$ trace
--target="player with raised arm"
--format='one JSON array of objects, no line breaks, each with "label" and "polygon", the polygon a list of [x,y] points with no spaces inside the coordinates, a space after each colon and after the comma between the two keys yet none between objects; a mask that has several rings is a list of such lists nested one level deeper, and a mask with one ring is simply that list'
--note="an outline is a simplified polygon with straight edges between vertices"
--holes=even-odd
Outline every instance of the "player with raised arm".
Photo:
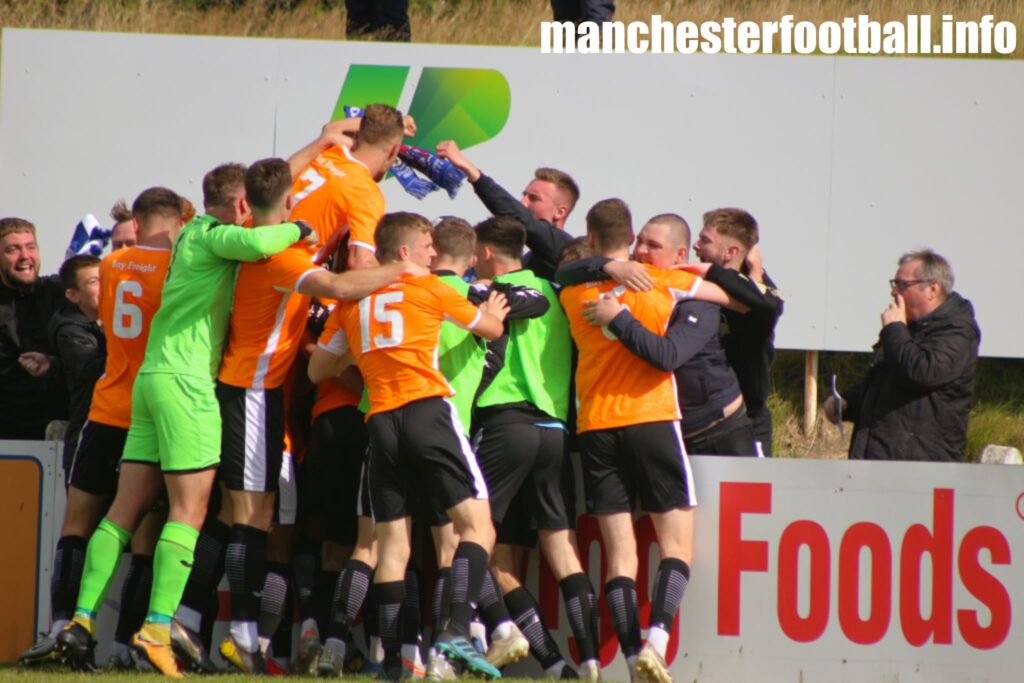
[{"label": "player with raised arm", "polygon": [[[414,491],[429,491],[432,503],[447,512],[461,538],[453,564],[450,616],[436,645],[442,654],[481,674],[497,678],[501,675],[474,648],[466,637],[495,536],[486,499],[486,487],[453,406],[446,400],[453,393],[435,363],[441,324],[447,318],[490,340],[500,336],[506,308],[504,295],[494,294],[478,309],[456,291],[432,275],[405,280],[384,288],[356,303],[344,302],[333,312],[321,341],[311,357],[309,371],[314,382],[335,374],[348,364],[343,358],[350,349],[370,391],[368,426],[371,445],[368,472],[371,505],[380,555],[375,580],[379,602],[380,631],[385,650],[385,675],[396,680],[402,671],[398,616],[405,593],[405,575],[410,553],[410,504]],[[374,235],[382,261],[410,260],[426,267],[434,256],[429,221],[415,214],[399,213],[386,215]]]},{"label": "player with raised arm", "polygon": [[[385,199],[378,183],[384,179],[397,158],[403,137],[407,132],[416,130],[414,122],[389,105],[372,103],[364,109],[352,147],[338,143],[323,149],[296,177],[293,187],[295,202],[292,217],[311,224],[321,236],[321,248],[317,255],[318,263],[334,252],[343,237],[349,236],[347,259],[349,270],[379,265],[375,253],[374,232],[385,211]],[[300,153],[293,156],[293,167],[298,165],[296,157],[305,157]]]},{"label": "player with raised arm", "polygon": [[566,220],[580,198],[580,189],[569,174],[554,168],[538,168],[518,200],[493,179],[480,171],[462,152],[453,140],[440,142],[437,148],[438,157],[449,161],[465,175],[479,198],[493,215],[515,217],[523,223],[527,232],[526,246],[531,250],[524,259],[524,266],[543,278],[551,280],[558,265],[560,251],[574,238],[564,230]]}]

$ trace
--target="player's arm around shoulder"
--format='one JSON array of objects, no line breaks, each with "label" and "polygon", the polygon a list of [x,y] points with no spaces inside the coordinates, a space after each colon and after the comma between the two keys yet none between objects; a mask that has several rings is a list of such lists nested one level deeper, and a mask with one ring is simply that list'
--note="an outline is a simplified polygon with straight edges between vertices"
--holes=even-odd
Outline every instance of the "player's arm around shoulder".
[{"label": "player's arm around shoulder", "polygon": [[435,276],[432,276],[432,286],[439,300],[440,309],[444,312],[445,319],[489,341],[493,341],[504,334],[504,321],[509,311],[508,301],[503,293],[493,290],[479,306],[474,306],[468,299],[452,287]]},{"label": "player's arm around shoulder", "polygon": [[750,311],[748,307],[729,294],[719,286],[685,270],[660,270],[652,269],[652,273],[656,273],[658,281],[664,285],[678,300],[694,299],[711,303],[744,313]]},{"label": "player's arm around shoulder", "polygon": [[504,294],[507,298],[509,309],[506,320],[522,320],[540,317],[547,313],[550,308],[550,303],[542,292],[524,285],[514,285],[503,282],[494,282],[489,285],[478,283],[472,285],[467,293],[467,298],[475,305],[480,305],[487,299],[491,291],[498,291]]},{"label": "player's arm around shoulder", "polygon": [[219,224],[208,229],[204,235],[206,241],[213,253],[224,259],[252,262],[275,255],[301,239],[310,239],[314,234],[307,224],[284,223],[278,225],[249,228],[226,224]]},{"label": "player's arm around shoulder", "polygon": [[350,344],[341,323],[341,318],[345,304],[341,304],[329,315],[325,328],[316,345],[310,344],[307,348],[310,355],[307,372],[311,381],[315,384],[338,376],[355,361],[350,349]]},{"label": "player's arm around shoulder", "polygon": [[497,339],[504,334],[504,321],[509,311],[507,297],[499,291],[492,291],[486,300],[478,307],[479,313],[479,318],[474,326],[470,328],[473,333],[490,341]]},{"label": "player's arm around shoulder", "polygon": [[341,300],[358,300],[370,295],[374,292],[405,277],[417,277],[429,274],[428,269],[408,261],[395,261],[382,266],[352,270],[337,274],[324,270],[309,274],[299,283],[298,292],[304,295]]}]

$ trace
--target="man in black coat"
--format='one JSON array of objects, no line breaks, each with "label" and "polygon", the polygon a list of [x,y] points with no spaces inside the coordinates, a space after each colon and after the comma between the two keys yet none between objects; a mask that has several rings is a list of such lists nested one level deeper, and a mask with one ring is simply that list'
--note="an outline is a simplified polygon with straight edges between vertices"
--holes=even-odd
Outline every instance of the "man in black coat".
[{"label": "man in black coat", "polygon": [[[873,359],[864,382],[842,394],[842,418],[855,423],[849,459],[919,460],[958,462],[964,459],[968,418],[971,407],[980,338],[980,332],[971,303],[953,291],[954,279],[952,270],[947,260],[929,249],[906,254],[900,258],[898,272],[890,283],[894,300],[882,314],[882,330],[873,350]],[[831,396],[824,404],[826,415],[834,423],[838,417],[838,401]]]},{"label": "man in black coat", "polygon": [[39,276],[40,258],[35,226],[27,220],[10,217],[0,219],[0,439],[43,439],[47,423],[53,419],[64,419],[67,415],[67,395],[56,352],[49,339],[48,326],[51,316],[65,301],[64,288],[57,276]]},{"label": "man in black coat", "polygon": [[100,258],[90,255],[76,255],[65,261],[59,272],[67,301],[50,319],[49,332],[52,346],[59,356],[69,396],[69,422],[64,438],[63,465],[67,477],[82,429],[89,413],[95,383],[104,372],[106,356],[104,335],[97,321],[100,291],[99,276]]},{"label": "man in black coat", "polygon": [[722,308],[721,342],[729,362],[738,380],[754,434],[758,455],[771,457],[773,436],[772,416],[767,403],[771,391],[770,368],[774,358],[774,330],[784,308],[781,293],[765,270],[758,245],[760,232],[756,219],[748,212],[739,208],[720,208],[706,212],[703,217],[703,227],[693,249],[705,267],[692,270],[718,286],[750,310],[742,312]]}]

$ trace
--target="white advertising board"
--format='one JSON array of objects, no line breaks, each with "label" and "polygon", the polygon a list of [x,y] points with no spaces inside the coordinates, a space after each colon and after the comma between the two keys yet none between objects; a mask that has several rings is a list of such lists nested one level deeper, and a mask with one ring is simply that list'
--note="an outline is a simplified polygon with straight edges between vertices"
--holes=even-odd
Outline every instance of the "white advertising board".
[{"label": "white advertising board", "polygon": [[[693,457],[698,499],[691,580],[669,646],[668,658],[674,680],[704,683],[918,681],[922,683],[1015,680],[1018,674],[1018,644],[1024,632],[1019,616],[1024,584],[1015,563],[1024,535],[1024,469],[1018,467],[703,457]],[[640,571],[638,582],[642,625],[649,615],[648,594],[659,562],[651,523],[645,518],[637,522]],[[593,583],[599,590],[606,578],[599,554],[600,538],[594,520],[584,515],[580,520],[579,539]],[[602,603],[601,634],[605,679],[629,680],[606,608]],[[570,636],[554,577],[544,575],[535,587],[548,622],[559,625],[561,639]]]},{"label": "white advertising board", "polygon": [[[1017,557],[1024,542],[1024,468],[1013,466],[694,457],[693,462],[698,498],[691,580],[669,642],[668,657],[674,680],[704,683],[884,682],[957,683],[1016,680],[1019,673],[1019,644],[1024,636],[1024,576]],[[601,655],[605,680],[629,680],[600,587],[608,578],[601,557],[601,540],[594,518],[582,515],[578,533],[584,564],[599,595]],[[557,582],[534,553],[529,560],[528,582],[564,654],[575,653]],[[48,571],[60,527],[62,503],[48,489],[57,482],[50,476],[43,502],[44,523],[39,580],[39,630],[46,627]],[[659,560],[651,523],[645,516],[637,521],[641,623],[646,624],[650,608],[648,595]],[[111,589],[100,622],[101,633],[111,635],[120,596],[119,581]],[[531,659],[507,673],[514,676],[540,674]],[[103,638],[99,659],[104,659],[109,639]],[[48,473],[57,461],[46,458]]]},{"label": "white advertising board", "polygon": [[[0,106],[0,204],[3,214],[27,216],[43,229],[44,270],[56,270],[75,223],[88,212],[104,219],[113,201],[157,184],[171,186],[200,206],[202,174],[218,163],[290,154],[314,136],[339,105],[386,99],[417,115],[423,125],[415,141],[431,147],[440,136],[455,137],[482,169],[518,194],[538,165],[557,166],[575,175],[584,195],[567,229],[582,235],[586,209],[598,199],[619,195],[630,203],[637,226],[656,212],[677,211],[699,228],[701,212],[721,206],[743,206],[760,220],[766,265],[788,301],[776,343],[781,348],[866,351],[875,340],[899,254],[928,245],[950,257],[957,274],[957,288],[977,306],[984,355],[1021,357],[1021,320],[1002,311],[1007,294],[1024,286],[1022,271],[994,257],[1024,252],[1024,235],[1015,201],[1023,183],[1024,129],[1016,122],[1024,105],[1024,63],[1018,60],[702,55],[544,55],[534,49],[4,30]],[[418,202],[391,180],[384,182],[390,208],[482,219],[486,212],[468,188],[453,202],[442,192]],[[356,80],[352,65],[370,67]]]}]

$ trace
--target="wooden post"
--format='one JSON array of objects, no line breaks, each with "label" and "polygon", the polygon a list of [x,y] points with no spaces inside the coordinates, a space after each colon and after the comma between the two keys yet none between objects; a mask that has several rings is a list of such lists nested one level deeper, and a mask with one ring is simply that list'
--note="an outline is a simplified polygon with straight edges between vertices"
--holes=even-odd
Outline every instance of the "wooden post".
[{"label": "wooden post", "polygon": [[817,410],[817,401],[818,351],[806,351],[805,362],[805,384],[804,407],[804,419],[803,426],[805,435],[810,435],[815,427]]}]

